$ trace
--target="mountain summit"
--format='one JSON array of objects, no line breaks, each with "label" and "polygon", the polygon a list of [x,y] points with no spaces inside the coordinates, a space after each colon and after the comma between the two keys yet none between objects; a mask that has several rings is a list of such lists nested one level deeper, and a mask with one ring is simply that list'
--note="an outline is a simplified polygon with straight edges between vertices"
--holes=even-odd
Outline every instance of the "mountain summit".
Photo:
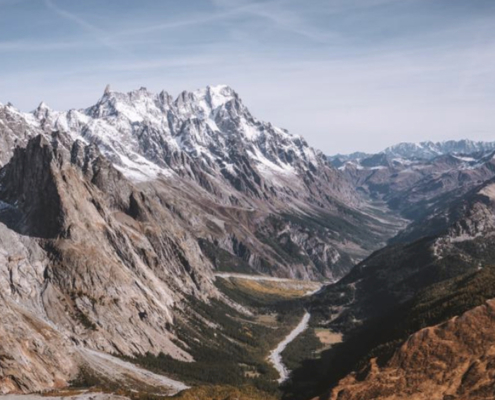
[{"label": "mountain summit", "polygon": [[[212,180],[223,181],[257,198],[272,197],[277,191],[302,196],[310,185],[301,181],[338,181],[339,177],[327,163],[322,154],[309,147],[305,140],[253,117],[234,90],[226,85],[211,86],[191,92],[182,92],[175,100],[166,92],[154,94],[143,88],[127,93],[114,92],[108,89],[96,104],[86,109],[57,112],[41,106],[32,113],[40,127],[48,125],[50,129],[68,133],[73,140],[80,139],[87,143],[97,143],[102,152],[112,161],[119,170],[132,180],[147,180],[162,176],[194,177],[200,169],[205,175],[205,180],[200,182],[206,189],[213,184]],[[344,180],[325,188],[312,185],[311,191],[324,190],[348,202],[356,202]]]},{"label": "mountain summit", "polygon": [[[107,86],[101,98],[88,108],[63,112],[53,110],[43,103],[31,113],[22,113],[11,107],[1,107],[5,120],[19,128],[4,131],[2,135],[7,144],[0,153],[0,159],[6,162],[13,154],[14,143],[24,147],[30,138],[42,134],[52,144],[54,131],[58,141],[70,152],[74,143],[79,142],[85,146],[96,146],[103,157],[134,184],[149,188],[167,188],[170,202],[183,217],[194,212],[193,220],[204,219],[193,228],[199,238],[243,259],[252,269],[270,274],[303,277],[323,276],[332,279],[342,276],[354,262],[364,257],[396,229],[395,221],[390,223],[374,217],[375,211],[367,205],[342,174],[330,164],[322,153],[310,147],[303,138],[255,118],[232,88],[224,84],[180,93],[175,99],[165,91],[155,94],[143,87],[126,93],[115,91]],[[211,231],[211,221],[219,218],[220,212],[223,228],[216,232]],[[217,207],[228,208],[228,215]]]}]

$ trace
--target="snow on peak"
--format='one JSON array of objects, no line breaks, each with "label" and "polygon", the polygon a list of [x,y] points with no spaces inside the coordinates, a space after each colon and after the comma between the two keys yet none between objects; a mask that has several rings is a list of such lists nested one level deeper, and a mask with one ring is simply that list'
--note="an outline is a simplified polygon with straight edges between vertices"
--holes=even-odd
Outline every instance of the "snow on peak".
[{"label": "snow on peak", "polygon": [[240,100],[233,89],[226,85],[219,85],[215,86],[208,86],[204,88],[198,89],[192,92],[185,91],[180,94],[175,102],[176,105],[181,112],[198,117],[202,119],[207,119],[219,109],[223,107],[228,103],[232,101],[238,101],[240,104]]},{"label": "snow on peak", "polygon": [[216,109],[224,105],[228,102],[237,98],[237,94],[235,93],[233,89],[226,85],[219,85],[215,86],[207,86],[207,88],[199,91],[204,92],[206,96],[209,96],[209,102],[212,109]]},{"label": "snow on peak", "polygon": [[487,151],[495,149],[495,142],[477,142],[467,139],[461,140],[452,140],[437,142],[428,141],[417,143],[401,143],[387,148],[382,152],[388,155],[406,158],[407,159],[415,158],[420,159],[431,159],[440,155],[453,154],[461,154],[465,155],[474,153]]},{"label": "snow on peak", "polygon": [[43,101],[42,101],[37,108],[33,111],[33,115],[40,120],[46,119],[49,118],[49,117],[52,112],[51,108]]},{"label": "snow on peak", "polygon": [[247,157],[265,179],[274,182],[279,182],[279,176],[315,169],[321,160],[319,153],[309,147],[301,137],[292,135],[284,130],[258,120],[253,117],[232,88],[226,85],[208,86],[191,92],[184,91],[174,100],[165,90],[158,94],[151,93],[145,87],[125,93],[114,91],[107,86],[103,95],[96,104],[86,109],[63,112],[55,112],[42,105],[29,116],[35,120],[50,124],[54,129],[66,132],[73,138],[89,143],[96,142],[102,152],[125,174],[135,180],[153,179],[160,175],[182,174],[189,168],[187,159],[194,160],[220,171],[227,165],[232,166],[229,171],[233,175],[237,174],[234,165],[240,161],[236,157]]},{"label": "snow on peak", "polygon": [[40,110],[50,110],[50,107],[43,101],[41,101],[37,109]]}]

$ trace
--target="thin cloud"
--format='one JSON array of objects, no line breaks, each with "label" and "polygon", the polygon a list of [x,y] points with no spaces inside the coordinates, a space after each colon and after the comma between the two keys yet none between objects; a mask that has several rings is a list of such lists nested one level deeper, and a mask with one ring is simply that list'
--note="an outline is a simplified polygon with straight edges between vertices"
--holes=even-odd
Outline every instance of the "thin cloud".
[{"label": "thin cloud", "polygon": [[94,44],[90,42],[77,41],[57,42],[43,42],[27,41],[15,40],[13,41],[4,41],[0,42],[0,52],[41,52],[63,50],[69,50],[85,48],[93,48]]},{"label": "thin cloud", "polygon": [[[226,0],[175,2],[170,10],[159,0],[148,0],[146,11],[134,2],[128,2],[125,15],[113,24],[116,1],[108,1],[95,20],[73,12],[72,2],[46,0],[52,7],[42,7],[43,16],[29,7],[9,7],[12,18],[2,16],[2,21],[31,18],[33,24],[53,23],[54,17],[68,20],[55,30],[21,31],[1,25],[0,53],[25,52],[18,57],[6,57],[0,68],[0,91],[3,102],[11,101],[27,111],[44,98],[56,110],[95,104],[108,82],[117,90],[126,91],[145,86],[156,93],[163,89],[175,94],[210,84],[227,83],[237,91],[254,115],[306,137],[311,144],[329,153],[351,151],[359,142],[364,150],[378,150],[396,141],[466,137],[480,138],[495,130],[495,120],[492,116],[495,102],[495,4],[480,0],[473,6],[461,0],[315,0],[307,3],[296,0]],[[101,51],[101,46],[130,50],[132,57],[124,52]],[[85,2],[78,2],[78,9],[85,10]],[[179,6],[181,13],[173,13]]]},{"label": "thin cloud", "polygon": [[247,17],[252,17],[270,21],[275,27],[284,31],[291,32],[311,40],[318,43],[324,43],[337,35],[333,32],[324,32],[315,28],[301,18],[299,10],[290,10],[287,1],[276,0],[259,3],[255,2],[247,2],[243,0],[232,0],[228,1],[220,0],[212,0],[212,3],[219,9],[230,11],[238,15],[242,14]]},{"label": "thin cloud", "polygon": [[46,7],[61,17],[73,23],[77,26],[91,35],[102,45],[111,49],[117,52],[125,53],[125,50],[111,41],[106,39],[107,33],[103,30],[88,22],[82,18],[77,15],[73,13],[63,9],[58,6],[51,0],[45,0],[44,2]]},{"label": "thin cloud", "polygon": [[233,16],[238,15],[239,10],[232,10],[227,12],[208,14],[199,14],[186,19],[176,20],[158,24],[126,30],[114,33],[111,37],[115,38],[127,36],[141,35],[156,32],[180,28],[207,24],[219,21]]},{"label": "thin cloud", "polygon": [[241,1],[222,2],[212,1],[219,11],[214,11],[207,13],[198,14],[188,18],[170,21],[158,24],[126,30],[115,33],[111,36],[114,39],[120,37],[138,35],[143,35],[156,32],[181,28],[212,24],[216,22],[227,21],[235,18],[246,17],[268,20],[273,23],[280,29],[292,32],[317,42],[321,43],[334,36],[312,28],[309,24],[305,23],[298,17],[296,13],[291,12],[290,14],[283,10],[284,2],[276,0],[260,4]]}]

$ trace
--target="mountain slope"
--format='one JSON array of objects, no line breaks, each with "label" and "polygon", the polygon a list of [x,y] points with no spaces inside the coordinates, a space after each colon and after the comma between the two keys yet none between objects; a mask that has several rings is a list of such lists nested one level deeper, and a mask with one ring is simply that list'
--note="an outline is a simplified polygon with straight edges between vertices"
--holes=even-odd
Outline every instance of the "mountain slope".
[{"label": "mountain slope", "polygon": [[332,394],[331,399],[347,400],[356,399],[364,400],[385,399],[392,399],[442,400],[447,398],[458,399],[492,399],[495,387],[494,355],[495,338],[494,299],[486,304],[473,309],[440,325],[425,328],[410,336],[407,340],[385,365],[378,366],[376,359],[372,359],[370,368],[365,378],[352,376],[342,380]]},{"label": "mountain slope", "polygon": [[[444,212],[449,216],[449,223],[436,235],[411,242],[390,245],[376,252],[360,263],[345,277],[336,284],[329,286],[314,296],[307,306],[311,309],[315,319],[314,326],[344,333],[344,342],[331,348],[319,359],[307,361],[293,376],[293,384],[287,387],[287,398],[302,398],[323,393],[330,386],[338,384],[332,395],[341,391],[343,398],[372,398],[386,398],[395,392],[386,390],[397,383],[397,398],[405,398],[413,392],[420,397],[419,388],[405,385],[399,389],[404,377],[374,373],[387,364],[410,335],[423,328],[441,323],[482,304],[495,296],[493,266],[495,262],[495,198],[494,193],[495,183],[492,179],[455,201],[455,206]],[[462,367],[463,357],[452,357],[449,361],[450,369]],[[430,349],[433,358],[437,356],[434,349],[439,343],[424,340],[424,349]],[[426,364],[419,362],[414,368],[419,372]],[[426,382],[432,377],[425,374],[421,379]],[[343,378],[342,384],[336,383]],[[355,383],[346,387],[351,381]]]},{"label": "mountain slope", "polygon": [[364,202],[340,172],[329,165],[322,154],[309,147],[303,139],[254,118],[235,92],[227,86],[217,86],[180,94],[175,100],[165,92],[155,95],[143,88],[129,93],[120,93],[107,90],[96,104],[86,109],[57,112],[42,103],[32,114],[24,114],[25,124],[49,137],[52,131],[60,132],[67,140],[96,145],[107,159],[130,180],[148,192],[158,191],[168,204],[173,204],[175,215],[191,217],[182,219],[196,235],[213,260],[219,260],[218,251],[252,271],[291,277],[336,279],[346,273],[350,267],[392,236],[402,222],[394,217],[387,217]]},{"label": "mountain slope", "polygon": [[[11,160],[0,172],[0,199],[5,204],[0,217],[11,229],[2,228],[2,255],[8,262],[2,265],[1,276],[6,289],[3,293],[4,306],[15,303],[18,315],[26,315],[28,328],[23,329],[29,348],[50,346],[51,342],[62,343],[57,351],[35,352],[37,361],[29,365],[33,376],[24,374],[22,368],[14,368],[1,382],[2,390],[34,391],[63,384],[74,377],[81,362],[78,347],[126,355],[165,352],[178,359],[191,360],[191,356],[174,342],[174,335],[167,327],[174,322],[173,309],[184,303],[184,297],[192,295],[203,300],[219,294],[213,285],[212,267],[203,256],[195,240],[177,225],[165,209],[136,189],[91,146],[83,147],[76,141],[69,150],[55,136],[51,143],[40,135],[29,141],[26,148],[17,148]],[[23,365],[23,352],[7,344],[17,341],[20,324],[4,320],[5,314],[1,318],[9,330],[1,343],[4,359],[18,366]],[[66,368],[57,371],[51,382],[47,380],[57,361],[57,357],[67,357]],[[12,246],[16,239],[26,247]],[[46,334],[39,329],[48,324]],[[39,331],[45,338],[36,337]]]}]

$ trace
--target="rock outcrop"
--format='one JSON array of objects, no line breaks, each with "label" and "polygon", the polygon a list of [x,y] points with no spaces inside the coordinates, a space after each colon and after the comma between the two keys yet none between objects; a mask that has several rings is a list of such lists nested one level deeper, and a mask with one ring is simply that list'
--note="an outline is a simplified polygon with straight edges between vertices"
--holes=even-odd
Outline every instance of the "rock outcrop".
[{"label": "rock outcrop", "polygon": [[495,300],[490,300],[485,304],[439,325],[423,329],[409,337],[384,366],[377,365],[376,359],[372,359],[365,376],[354,374],[342,380],[332,392],[331,400],[443,400],[448,399],[462,400],[493,399],[495,391]]},{"label": "rock outcrop", "polygon": [[132,356],[136,354],[165,352],[178,359],[191,360],[192,356],[176,345],[169,327],[174,325],[173,309],[184,307],[184,297],[190,295],[204,300],[217,295],[212,282],[212,265],[203,257],[196,240],[176,223],[168,210],[133,186],[92,147],[74,143],[69,149],[55,136],[51,142],[40,136],[31,139],[25,148],[18,148],[10,161],[1,171],[0,197],[3,205],[0,217],[11,229],[1,223],[0,272],[2,287],[2,357],[0,361],[0,385],[3,391],[33,391],[64,384],[76,374],[80,358],[76,350],[79,346],[109,353]]}]

